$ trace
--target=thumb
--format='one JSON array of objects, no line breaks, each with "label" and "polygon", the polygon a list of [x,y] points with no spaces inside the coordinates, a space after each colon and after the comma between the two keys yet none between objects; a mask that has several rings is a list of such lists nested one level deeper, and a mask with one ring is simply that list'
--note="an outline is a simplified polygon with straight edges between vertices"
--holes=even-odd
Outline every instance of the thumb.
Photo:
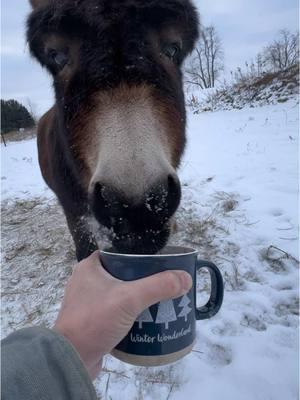
[{"label": "thumb", "polygon": [[128,291],[136,301],[134,302],[136,307],[135,312],[137,315],[150,306],[161,301],[182,296],[190,290],[193,284],[191,275],[187,272],[175,270],[162,272],[151,276],[134,281],[126,283]]}]

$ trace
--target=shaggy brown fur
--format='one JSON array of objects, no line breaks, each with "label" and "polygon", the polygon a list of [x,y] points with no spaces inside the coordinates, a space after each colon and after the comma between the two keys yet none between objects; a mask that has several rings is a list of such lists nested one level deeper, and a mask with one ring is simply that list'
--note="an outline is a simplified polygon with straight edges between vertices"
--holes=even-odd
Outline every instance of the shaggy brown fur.
[{"label": "shaggy brown fur", "polygon": [[[78,259],[86,258],[97,246],[94,239],[83,221],[87,215],[92,215],[99,223],[111,228],[113,245],[117,250],[127,252],[153,252],[159,250],[167,241],[169,234],[169,222],[180,202],[180,186],[174,170],[178,167],[185,143],[185,107],[182,86],[181,65],[186,56],[192,50],[198,34],[198,16],[190,0],[31,0],[34,9],[28,19],[27,35],[32,55],[52,73],[56,99],[55,105],[40,121],[38,133],[39,161],[44,178],[55,193],[64,209],[71,232],[75,241]],[[142,200],[127,192],[110,177],[110,181],[96,180],[101,144],[106,133],[100,126],[108,126],[107,119],[111,109],[116,109],[115,119],[109,118],[113,122],[119,118],[125,120],[128,107],[128,118],[118,139],[120,143],[126,142],[125,137],[130,126],[140,126],[143,131],[129,133],[139,138],[151,134],[156,145],[153,175],[150,170],[151,162],[140,160],[138,149],[132,150],[133,158],[139,160],[134,168],[140,171],[144,191]],[[141,115],[144,111],[135,112],[143,102],[148,120],[143,123]],[[125,172],[120,179],[137,180]],[[113,151],[111,155],[110,171],[116,155]],[[119,159],[131,149],[124,148]],[[157,166],[160,162],[166,165],[161,171]],[[120,104],[121,113],[115,104]],[[157,181],[153,176],[157,173]]]}]

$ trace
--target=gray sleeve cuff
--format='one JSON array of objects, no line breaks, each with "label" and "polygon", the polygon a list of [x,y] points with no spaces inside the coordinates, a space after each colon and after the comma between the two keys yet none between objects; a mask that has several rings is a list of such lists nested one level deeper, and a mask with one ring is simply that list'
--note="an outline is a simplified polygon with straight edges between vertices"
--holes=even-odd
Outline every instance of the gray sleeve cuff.
[{"label": "gray sleeve cuff", "polygon": [[21,329],[13,333],[2,341],[2,391],[3,399],[8,400],[15,400],[19,399],[26,400],[96,400],[97,398],[95,390],[90,378],[77,352],[68,340],[54,330],[38,327]]}]

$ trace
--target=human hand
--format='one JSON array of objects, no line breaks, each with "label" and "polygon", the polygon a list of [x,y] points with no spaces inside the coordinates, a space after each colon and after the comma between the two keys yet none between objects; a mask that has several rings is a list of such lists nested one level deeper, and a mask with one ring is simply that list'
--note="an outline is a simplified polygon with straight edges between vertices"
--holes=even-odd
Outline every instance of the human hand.
[{"label": "human hand", "polygon": [[76,265],[65,289],[64,299],[54,328],[69,340],[78,352],[91,378],[95,379],[101,369],[103,356],[111,351],[127,334],[139,314],[148,307],[163,300],[180,297],[189,291],[192,285],[192,277],[184,271],[166,271],[149,277],[134,281],[126,282],[117,279],[112,276],[102,267],[98,250],[89,257]]}]

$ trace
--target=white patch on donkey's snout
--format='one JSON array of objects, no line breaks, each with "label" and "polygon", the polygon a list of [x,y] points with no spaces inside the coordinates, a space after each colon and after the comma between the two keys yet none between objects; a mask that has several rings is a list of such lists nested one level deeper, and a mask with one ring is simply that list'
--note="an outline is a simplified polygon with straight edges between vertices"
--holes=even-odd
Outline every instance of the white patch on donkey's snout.
[{"label": "white patch on donkey's snout", "polygon": [[118,89],[104,100],[102,94],[99,106],[99,116],[96,122],[96,143],[91,151],[98,153],[93,157],[94,163],[91,169],[93,173],[90,188],[90,191],[97,182],[114,188],[123,193],[127,199],[134,203],[144,199],[147,190],[160,181],[166,180],[169,174],[176,174],[171,164],[171,151],[166,127],[155,108],[155,104],[146,87],[123,90]]}]

